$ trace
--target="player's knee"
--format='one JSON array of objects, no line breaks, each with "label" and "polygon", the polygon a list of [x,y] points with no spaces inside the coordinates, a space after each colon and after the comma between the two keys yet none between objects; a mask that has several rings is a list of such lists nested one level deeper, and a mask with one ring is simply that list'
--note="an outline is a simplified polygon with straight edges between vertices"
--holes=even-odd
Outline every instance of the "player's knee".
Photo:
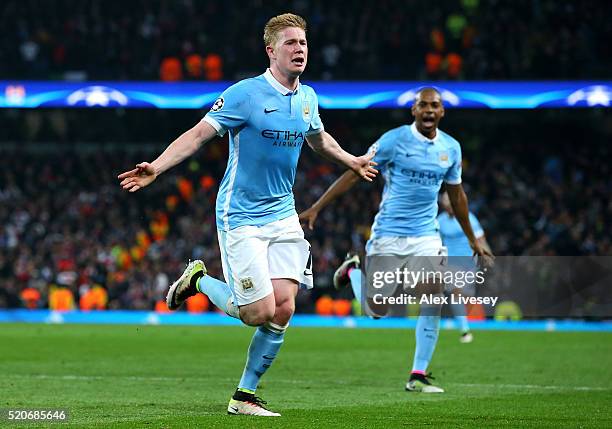
[{"label": "player's knee", "polygon": [[286,300],[276,306],[276,311],[273,319],[275,323],[282,325],[288,324],[295,311],[295,304],[293,300]]},{"label": "player's knee", "polygon": [[441,283],[437,282],[433,282],[431,283],[419,283],[416,287],[417,292],[421,294],[428,294],[426,295],[438,294],[442,293],[444,289],[444,285]]},{"label": "player's knee", "polygon": [[250,326],[259,326],[263,325],[272,319],[273,315],[274,314],[270,315],[266,313],[258,313],[254,314],[241,315],[242,322]]},{"label": "player's knee", "polygon": [[432,293],[426,298],[430,301],[424,303],[419,306],[419,316],[430,316],[439,317],[441,316],[442,308],[444,301],[444,294],[440,293]]},{"label": "player's knee", "polygon": [[274,307],[263,306],[262,307],[253,309],[249,309],[249,311],[241,312],[240,316],[242,321],[246,324],[250,326],[261,326],[273,320],[274,314]]}]

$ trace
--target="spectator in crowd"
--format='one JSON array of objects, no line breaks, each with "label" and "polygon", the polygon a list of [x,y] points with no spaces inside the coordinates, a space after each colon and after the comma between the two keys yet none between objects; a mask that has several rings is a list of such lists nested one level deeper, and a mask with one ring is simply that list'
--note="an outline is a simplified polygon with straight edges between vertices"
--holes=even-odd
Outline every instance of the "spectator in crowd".
[{"label": "spectator in crowd", "polygon": [[[612,63],[612,28],[609,24],[612,3],[593,0],[566,2],[550,0],[483,1],[475,0],[425,2],[416,0],[355,0],[347,10],[346,2],[336,0],[303,0],[292,5],[311,25],[309,44],[320,47],[309,63],[308,79],[393,79],[412,80],[424,78],[447,79],[563,79],[608,78]],[[257,57],[242,54],[259,48],[261,42],[254,32],[244,32],[245,28],[261,26],[268,18],[286,10],[286,2],[280,0],[262,1],[258,0],[214,2],[199,0],[172,2],[157,0],[136,0],[127,7],[124,2],[96,0],[59,0],[50,4],[29,0],[5,0],[0,11],[0,20],[3,24],[3,37],[0,41],[0,79],[117,79],[146,80],[221,79],[234,80],[257,74],[265,64]],[[206,73],[194,73],[194,64],[200,57]]]},{"label": "spectator in crowd", "polygon": [[[227,144],[215,141],[207,151],[168,176],[158,186],[128,197],[115,185],[115,174],[123,167],[159,151],[141,144],[120,144],[113,148],[97,143],[62,146],[41,143],[12,148],[4,142],[0,148],[0,306],[49,307],[51,290],[64,290],[55,301],[68,307],[152,309],[164,296],[170,279],[178,277],[186,259],[204,259],[212,276],[222,276],[214,219],[214,199],[227,154]],[[610,255],[612,251],[612,187],[606,127],[590,128],[590,121],[601,125],[597,111],[567,112],[497,113],[469,111],[478,129],[471,130],[463,118],[449,119],[449,128],[462,133],[464,160],[464,183],[470,194],[471,208],[479,216],[497,255]],[[298,311],[313,311],[315,297],[330,292],[332,274],[348,250],[361,249],[369,234],[373,216],[379,204],[379,192],[364,188],[325,210],[318,219],[319,225],[311,237],[316,289],[298,297]],[[360,143],[368,141],[387,125],[393,113],[369,111],[326,116],[327,127],[353,146],[348,148],[354,153],[365,152]],[[302,157],[295,185],[297,209],[308,207],[340,173],[333,164],[320,165],[308,151]],[[143,119],[122,117],[129,124],[147,123],[159,140],[175,131],[164,121],[177,122],[173,116],[158,116],[157,111],[145,111]],[[128,142],[141,134],[142,127],[130,127],[132,134],[124,135],[119,126],[99,136],[101,142],[124,136]],[[99,113],[84,110],[71,126],[96,123]],[[537,115],[540,126],[522,134],[520,126],[534,121],[525,115]],[[54,135],[51,128],[44,128],[51,139]],[[594,133],[585,138],[584,129]],[[495,146],[483,143],[495,140]]]}]

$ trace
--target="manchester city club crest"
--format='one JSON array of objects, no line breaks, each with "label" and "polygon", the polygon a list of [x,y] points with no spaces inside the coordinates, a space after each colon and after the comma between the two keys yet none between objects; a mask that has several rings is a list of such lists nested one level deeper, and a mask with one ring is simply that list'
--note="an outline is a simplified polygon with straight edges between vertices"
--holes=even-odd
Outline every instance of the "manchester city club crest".
[{"label": "manchester city club crest", "polygon": [[440,152],[438,158],[439,165],[442,167],[447,167],[450,165],[449,156],[448,152]]},{"label": "manchester city club crest", "polygon": [[311,116],[310,104],[309,103],[306,99],[303,103],[303,107],[302,111],[303,115],[303,120],[307,122],[310,122]]},{"label": "manchester city club crest", "polygon": [[253,281],[251,277],[248,277],[240,279],[240,282],[242,287],[245,292],[250,291],[254,286]]}]

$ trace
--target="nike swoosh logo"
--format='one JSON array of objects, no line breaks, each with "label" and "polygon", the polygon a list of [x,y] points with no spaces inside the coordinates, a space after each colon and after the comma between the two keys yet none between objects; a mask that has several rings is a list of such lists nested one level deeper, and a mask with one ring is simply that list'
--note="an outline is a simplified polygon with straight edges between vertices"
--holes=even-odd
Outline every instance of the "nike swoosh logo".
[{"label": "nike swoosh logo", "polygon": [[235,407],[231,406],[230,408],[235,412],[237,413],[239,411],[237,407]]},{"label": "nike swoosh logo", "polygon": [[416,156],[416,154],[406,154],[406,157],[412,157]]},{"label": "nike swoosh logo", "polygon": [[276,109],[269,109],[265,108],[264,111],[265,115],[266,114],[280,110],[278,108]]},{"label": "nike swoosh logo", "polygon": [[308,270],[305,270],[303,274],[303,275],[308,276],[312,276],[312,271]]}]

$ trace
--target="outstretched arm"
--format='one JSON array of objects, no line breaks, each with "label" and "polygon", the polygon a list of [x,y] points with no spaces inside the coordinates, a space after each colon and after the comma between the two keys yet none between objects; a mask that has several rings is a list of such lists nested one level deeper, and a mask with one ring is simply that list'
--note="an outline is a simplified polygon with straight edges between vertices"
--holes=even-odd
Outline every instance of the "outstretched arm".
[{"label": "outstretched arm", "polygon": [[481,241],[476,239],[469,219],[468,199],[461,184],[452,185],[447,183],[446,188],[454,214],[467,238],[473,250],[475,255],[478,255],[484,265],[491,265],[494,257],[487,245],[483,246]]},{"label": "outstretched arm", "polygon": [[205,121],[201,121],[193,127],[184,133],[175,140],[152,162],[144,162],[137,164],[135,169],[119,174],[118,178],[123,189],[130,192],[134,192],[149,185],[161,174],[179,163],[196,152],[202,145],[213,138],[217,133],[213,126]]},{"label": "outstretched arm", "polygon": [[345,151],[341,147],[333,137],[325,131],[308,136],[307,141],[310,147],[319,154],[328,159],[343,165],[350,169],[358,176],[367,181],[371,182],[378,172],[373,166],[377,164],[371,161],[375,154],[374,152],[358,157],[356,157]]},{"label": "outstretched arm", "polygon": [[352,171],[347,171],[338,178],[312,206],[299,215],[300,220],[308,222],[308,227],[312,230],[317,217],[320,211],[339,196],[343,194],[353,187],[359,180],[359,177]]}]

